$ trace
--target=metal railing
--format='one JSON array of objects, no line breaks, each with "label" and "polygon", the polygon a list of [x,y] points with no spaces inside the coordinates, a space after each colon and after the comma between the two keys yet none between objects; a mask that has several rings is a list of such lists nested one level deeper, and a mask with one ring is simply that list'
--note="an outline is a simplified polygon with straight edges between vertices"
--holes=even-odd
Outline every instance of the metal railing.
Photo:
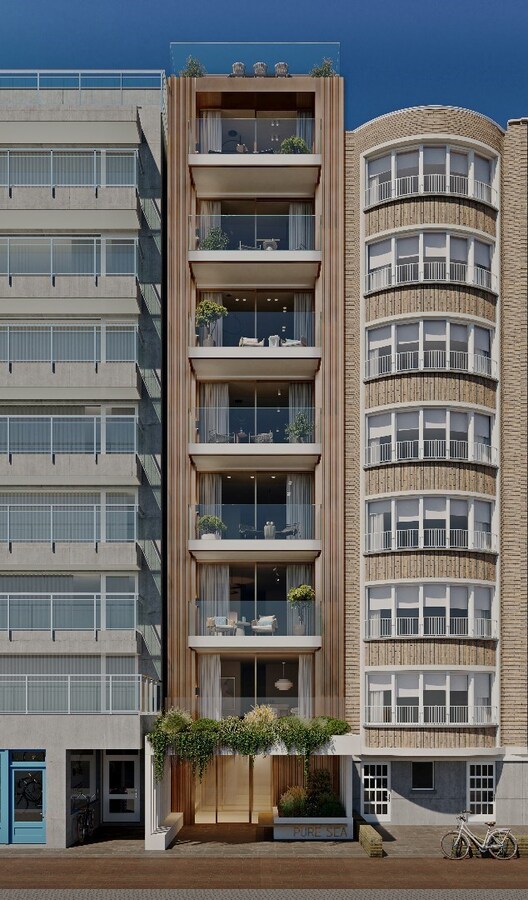
[{"label": "metal railing", "polygon": [[474,462],[486,465],[496,465],[497,459],[497,449],[491,445],[478,442],[445,439],[423,440],[413,440],[382,443],[374,443],[367,447],[365,453],[365,466],[372,466],[409,461],[438,460],[445,460]]},{"label": "metal railing", "polygon": [[488,705],[470,706],[463,705],[443,706],[421,706],[417,705],[369,706],[365,707],[365,725],[427,726],[472,726],[497,725],[497,708]]},{"label": "metal railing", "polygon": [[496,535],[486,531],[470,531],[466,529],[434,528],[425,527],[421,529],[415,528],[398,529],[394,532],[388,531],[367,534],[365,538],[365,552],[374,553],[404,550],[444,549],[457,550],[471,550],[496,553],[497,544]]},{"label": "metal railing", "polygon": [[51,457],[63,454],[89,454],[94,456],[116,454],[136,454],[137,418],[134,416],[18,416],[0,416],[0,454],[10,456],[21,454],[45,454]]},{"label": "metal railing", "polygon": [[73,593],[36,593],[19,592],[15,593],[0,593],[0,631],[48,631],[52,634],[56,631],[77,631],[136,630],[138,597],[134,594],[116,593],[77,594]]},{"label": "metal railing", "polygon": [[163,70],[51,70],[17,69],[19,70],[0,70],[0,90],[14,90],[44,92],[52,90],[59,92],[63,103],[68,104],[75,100],[80,104],[93,102],[92,91],[105,91],[106,95],[103,101],[105,105],[113,100],[121,104],[131,102],[126,93],[136,90],[152,90],[161,93],[160,105],[163,110],[165,106],[166,76]]},{"label": "metal railing", "polygon": [[269,541],[286,540],[290,541],[319,540],[319,507],[312,504],[285,503],[239,503],[201,504],[190,508],[190,539],[213,540],[262,540]]},{"label": "metal railing", "polygon": [[156,713],[159,708],[159,684],[151,678],[141,675],[17,675],[1,674],[0,679],[0,713],[5,714],[100,714]]},{"label": "metal railing", "polygon": [[262,312],[252,309],[244,312],[244,304],[248,306],[245,296],[240,299],[240,311],[231,309],[226,316],[213,326],[210,335],[205,327],[197,327],[194,316],[190,320],[190,347],[238,347],[251,349],[262,347],[294,351],[304,347],[319,347],[321,342],[320,329],[320,317],[311,312],[298,312],[288,311],[277,298],[269,299],[278,311]]},{"label": "metal railing", "polygon": [[238,445],[257,444],[310,444],[320,440],[320,410],[310,407],[290,407],[277,405],[272,407],[202,407],[197,409],[195,414],[191,414],[190,430],[191,441],[210,444],[234,444]]},{"label": "metal railing", "polygon": [[365,193],[365,207],[368,208],[378,204],[410,195],[427,194],[448,194],[466,197],[495,206],[498,206],[497,192],[489,183],[476,180],[470,181],[467,176],[453,174],[439,173],[424,174],[421,179],[417,173],[392,180],[387,180],[370,186]]},{"label": "metal railing", "polygon": [[[269,118],[257,117],[236,118],[220,115],[214,119],[209,116],[192,120],[189,124],[189,154],[238,154],[278,154],[299,155],[319,152],[319,139],[320,123],[312,118],[301,118],[294,114],[289,117],[270,116]],[[293,137],[297,141],[289,141]]]},{"label": "metal railing", "polygon": [[100,504],[51,504],[19,503],[7,504],[0,504],[0,542],[9,546],[13,543],[23,542],[32,543],[87,543],[134,542],[136,538],[137,507],[133,504],[112,504],[103,509]]},{"label": "metal railing", "polygon": [[0,185],[10,189],[20,187],[46,187],[52,190],[62,187],[87,187],[95,190],[99,187],[117,187],[124,186],[137,187],[137,150],[104,150],[91,149],[81,149],[55,150],[51,149],[29,150],[14,149],[0,151]]},{"label": "metal railing", "polygon": [[10,236],[0,238],[0,274],[8,277],[42,275],[52,278],[63,275],[74,276],[113,276],[124,275],[135,276],[137,271],[138,238],[115,238],[64,236]]},{"label": "metal railing", "polygon": [[[238,601],[234,604],[220,604],[212,600],[197,600],[190,610],[189,625],[189,636],[217,636],[220,642],[227,637],[237,638],[242,637],[280,637],[317,636],[321,635],[320,609],[313,603],[304,605],[300,612],[285,600],[280,601],[261,599],[257,601],[253,600]],[[231,605],[236,605],[237,609],[232,610]]]},{"label": "metal railing", "polygon": [[403,264],[388,265],[372,270],[366,275],[365,286],[366,293],[404,284],[443,281],[468,284],[496,292],[496,276],[489,270],[477,265],[470,266],[462,262],[424,262],[422,267],[417,261]]},{"label": "metal railing", "polygon": [[376,639],[408,637],[466,637],[484,639],[490,639],[496,636],[496,622],[488,618],[476,618],[445,616],[414,616],[380,617],[374,615],[366,621],[365,626],[366,639]]},{"label": "metal railing", "polygon": [[267,252],[319,250],[320,246],[320,217],[312,214],[271,215],[263,214],[248,215],[228,214],[216,215],[190,215],[189,220],[189,249],[209,252],[222,251],[261,251]]},{"label": "metal railing", "polygon": [[0,325],[0,361],[11,366],[16,363],[49,363],[53,369],[56,364],[89,362],[95,366],[99,363],[137,362],[137,352],[138,330],[136,325],[112,325],[108,324],[94,325],[30,325],[13,323]]},{"label": "metal railing", "polygon": [[410,371],[437,370],[458,371],[493,378],[497,378],[497,369],[496,362],[491,357],[480,354],[470,354],[465,351],[433,350],[414,350],[379,356],[366,361],[365,374],[367,379]]}]

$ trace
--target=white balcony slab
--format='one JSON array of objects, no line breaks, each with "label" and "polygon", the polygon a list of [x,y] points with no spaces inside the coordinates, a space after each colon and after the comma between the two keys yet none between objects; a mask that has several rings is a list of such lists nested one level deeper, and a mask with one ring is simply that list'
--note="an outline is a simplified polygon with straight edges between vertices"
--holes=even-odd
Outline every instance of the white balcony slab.
[{"label": "white balcony slab", "polygon": [[254,198],[255,196],[299,198],[313,198],[320,177],[321,159],[320,154],[189,154],[188,161],[197,195],[208,199],[243,198]]},{"label": "white balcony slab", "polygon": [[113,401],[122,400],[136,402],[140,399],[140,383],[135,363],[100,363],[96,366],[92,363],[56,363],[53,368],[50,363],[38,362],[14,362],[9,369],[8,364],[0,364],[0,390],[4,401],[20,400],[30,402],[37,400],[98,400]]},{"label": "white balcony slab", "polygon": [[49,543],[14,542],[10,547],[4,543],[0,544],[0,569],[5,572],[43,572],[85,571],[90,572],[103,570],[114,571],[139,571],[137,544],[133,542],[100,543],[96,546],[90,543],[58,543],[53,546]]},{"label": "white balcony slab", "polygon": [[236,470],[267,471],[271,468],[275,471],[306,471],[313,470],[319,461],[321,454],[321,444],[316,443],[278,444],[223,444],[191,443],[187,449],[197,471],[229,471]]},{"label": "white balcony slab", "polygon": [[189,347],[189,359],[197,380],[212,381],[223,381],[227,378],[235,378],[239,380],[287,380],[312,380],[321,364],[321,347],[272,348],[268,347]]},{"label": "white balcony slab", "polygon": [[0,481],[5,487],[22,486],[58,486],[74,484],[78,486],[93,485],[122,486],[139,485],[140,481],[137,458],[134,454],[101,454],[97,456],[86,454],[57,454],[54,458],[46,454],[13,454],[10,461],[6,455],[0,457]]},{"label": "white balcony slab", "polygon": [[263,561],[280,562],[292,561],[307,562],[314,561],[319,555],[321,551],[321,542],[317,540],[266,540],[189,540],[188,545],[188,550],[197,561],[208,562],[224,562]]},{"label": "white balcony slab", "polygon": [[136,209],[102,209],[94,210],[57,208],[53,209],[41,208],[26,209],[8,208],[3,203],[3,209],[0,205],[0,230],[12,234],[19,232],[29,232],[33,234],[55,232],[79,233],[78,231],[100,233],[109,230],[119,232],[131,232],[136,233],[138,228],[138,217]]},{"label": "white balcony slab", "polygon": [[310,250],[235,250],[217,251],[191,250],[188,254],[189,264],[198,289],[204,290],[244,288],[249,289],[267,288],[271,283],[277,289],[313,289],[320,268],[322,256],[320,251]]},{"label": "white balcony slab", "polygon": [[216,653],[231,650],[244,653],[250,653],[256,650],[264,650],[268,653],[281,652],[288,650],[304,652],[315,651],[322,646],[322,636],[307,636],[275,635],[251,635],[241,636],[231,635],[211,636],[190,636],[187,643],[190,648],[202,651],[208,650]]},{"label": "white balcony slab", "polygon": [[76,654],[92,654],[99,655],[106,652],[113,654],[137,654],[140,650],[138,633],[132,629],[126,630],[115,629],[107,631],[77,630],[56,630],[52,632],[43,630],[15,630],[0,632],[0,652],[2,656],[9,655],[44,654],[49,655]]}]

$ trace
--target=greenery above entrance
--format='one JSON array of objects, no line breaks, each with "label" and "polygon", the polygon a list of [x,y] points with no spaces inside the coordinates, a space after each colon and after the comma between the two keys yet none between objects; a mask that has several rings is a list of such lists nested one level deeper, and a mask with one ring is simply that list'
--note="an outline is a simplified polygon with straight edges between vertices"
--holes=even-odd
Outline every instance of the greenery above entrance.
[{"label": "greenery above entrance", "polygon": [[193,719],[188,712],[173,708],[158,717],[148,738],[154,752],[156,781],[162,780],[166,753],[172,748],[175,754],[190,763],[193,771],[201,781],[208,766],[215,754],[224,750],[250,757],[268,754],[274,745],[282,745],[290,753],[304,757],[304,772],[306,781],[310,767],[310,756],[329,742],[333,736],[347,734],[351,728],[344,720],[323,716],[306,720],[295,716],[277,718],[271,707],[263,705],[255,707],[242,718],[230,717],[219,720],[204,718]]}]

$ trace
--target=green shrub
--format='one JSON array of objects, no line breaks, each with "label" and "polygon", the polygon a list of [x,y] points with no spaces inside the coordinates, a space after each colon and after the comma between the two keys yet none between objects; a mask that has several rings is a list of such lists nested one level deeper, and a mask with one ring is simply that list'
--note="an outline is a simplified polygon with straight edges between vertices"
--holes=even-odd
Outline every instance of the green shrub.
[{"label": "green shrub", "polygon": [[229,236],[218,226],[210,229],[210,230],[206,236],[199,241],[199,250],[227,250],[229,243]]},{"label": "green shrub", "polygon": [[299,786],[291,786],[287,791],[282,794],[278,802],[278,807],[279,815],[283,817],[302,817],[306,816],[306,793],[305,789]]},{"label": "green shrub", "polygon": [[179,73],[181,77],[203,77],[206,73],[205,67],[203,65],[198,59],[193,57],[190,55],[187,59],[185,67]]},{"label": "green shrub", "polygon": [[346,813],[342,803],[334,793],[327,795],[323,795],[319,798],[318,811],[316,814],[319,817],[327,817],[331,818],[336,817],[345,817]]},{"label": "green shrub", "polygon": [[218,533],[221,535],[227,533],[227,527],[219,517],[211,515],[203,515],[198,520],[198,529],[200,534],[211,534]]},{"label": "green shrub", "polygon": [[311,77],[333,77],[337,74],[333,66],[333,60],[330,58],[324,58],[321,64],[314,66],[310,72]]},{"label": "green shrub", "polygon": [[282,141],[280,149],[280,152],[284,154],[308,154],[310,151],[308,146],[305,140],[298,136],[290,136]]}]

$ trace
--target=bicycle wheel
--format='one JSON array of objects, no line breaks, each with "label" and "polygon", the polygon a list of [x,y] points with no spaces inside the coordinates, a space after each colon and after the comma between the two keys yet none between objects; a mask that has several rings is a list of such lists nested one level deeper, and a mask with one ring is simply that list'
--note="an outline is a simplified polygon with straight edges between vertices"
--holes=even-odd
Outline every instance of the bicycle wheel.
[{"label": "bicycle wheel", "polygon": [[442,852],[445,858],[455,860],[465,859],[469,855],[470,847],[469,842],[465,836],[456,831],[452,831],[445,834],[441,840],[441,846]]},{"label": "bicycle wheel", "polygon": [[87,834],[86,818],[84,814],[80,814],[77,818],[77,836],[79,844],[84,844]]},{"label": "bicycle wheel", "polygon": [[491,855],[497,859],[504,859],[508,860],[513,858],[517,855],[518,847],[516,839],[511,834],[498,832],[495,832],[490,835],[490,842],[488,848]]}]

